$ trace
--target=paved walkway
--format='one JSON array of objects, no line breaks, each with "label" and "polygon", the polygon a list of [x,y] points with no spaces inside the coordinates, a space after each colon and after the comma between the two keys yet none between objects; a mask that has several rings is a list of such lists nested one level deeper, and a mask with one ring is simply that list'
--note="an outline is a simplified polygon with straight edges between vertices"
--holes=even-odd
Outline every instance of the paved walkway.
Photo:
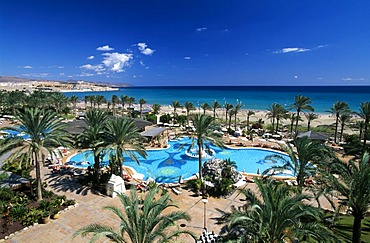
[{"label": "paved walkway", "polygon": [[[59,219],[53,220],[48,224],[42,224],[36,225],[18,233],[5,242],[19,243],[24,242],[30,243],[65,242],[88,242],[88,238],[84,238],[80,237],[72,238],[73,233],[78,229],[84,226],[95,222],[108,225],[117,228],[119,224],[119,220],[111,213],[102,209],[104,206],[113,205],[119,206],[121,202],[116,198],[112,198],[105,196],[93,194],[90,189],[75,183],[70,176],[64,175],[51,174],[45,168],[45,179],[48,183],[49,187],[57,194],[65,194],[68,198],[75,199],[78,204],[76,207],[62,213]],[[183,189],[181,195],[176,195],[171,191],[171,197],[181,210],[188,212],[193,219],[189,222],[179,222],[187,225],[183,228],[194,232],[197,236],[203,232],[204,222],[204,204],[201,200],[201,197],[195,197],[192,192]],[[236,190],[231,196],[226,199],[221,199],[209,198],[206,206],[206,226],[210,231],[213,230],[217,233],[220,232],[222,226],[216,224],[216,218],[222,215],[219,211],[230,211],[232,205],[239,206],[243,205],[243,196]],[[181,236],[177,242],[194,242],[193,238]],[[255,190],[255,184],[247,184],[245,186]]]}]

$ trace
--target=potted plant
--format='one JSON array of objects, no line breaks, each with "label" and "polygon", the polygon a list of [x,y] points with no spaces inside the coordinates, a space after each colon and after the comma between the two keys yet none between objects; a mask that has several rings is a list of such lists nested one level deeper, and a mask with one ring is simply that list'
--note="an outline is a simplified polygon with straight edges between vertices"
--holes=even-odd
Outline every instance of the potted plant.
[{"label": "potted plant", "polygon": [[59,217],[59,210],[57,208],[53,209],[53,211],[51,213],[52,220],[53,219],[58,219]]},{"label": "potted plant", "polygon": [[42,200],[39,205],[38,209],[39,209],[41,213],[40,214],[41,220],[39,221],[44,224],[49,223],[50,219],[50,213],[52,208],[52,204],[51,202],[46,200]]},{"label": "potted plant", "polygon": [[50,221],[50,211],[48,210],[43,210],[42,212],[41,210],[40,217],[41,215],[40,223],[45,224],[49,223]]}]

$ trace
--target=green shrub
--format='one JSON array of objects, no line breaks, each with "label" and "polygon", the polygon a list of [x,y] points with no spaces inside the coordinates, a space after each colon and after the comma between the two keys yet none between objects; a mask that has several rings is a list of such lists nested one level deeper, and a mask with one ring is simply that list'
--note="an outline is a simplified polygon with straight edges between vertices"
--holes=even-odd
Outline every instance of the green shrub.
[{"label": "green shrub", "polygon": [[199,179],[194,179],[190,180],[187,180],[186,183],[186,187],[194,192],[196,192],[200,191],[201,187],[201,180]]},{"label": "green shrub", "polygon": [[229,194],[233,189],[232,185],[233,183],[233,181],[229,178],[222,177],[222,179],[218,181],[213,182],[214,186],[215,187],[207,187],[207,192],[210,196],[217,197],[225,196]]},{"label": "green shrub", "polygon": [[14,194],[12,190],[8,188],[1,187],[0,190],[0,195],[1,201],[5,202],[9,202],[14,196]]},{"label": "green shrub", "polygon": [[9,177],[7,173],[0,173],[0,181],[2,181],[8,179]]},{"label": "green shrub", "polygon": [[41,218],[41,211],[34,208],[30,208],[27,212],[22,219],[22,225],[27,226],[33,225],[34,223],[38,223]]},{"label": "green shrub", "polygon": [[77,204],[75,203],[77,202],[73,199],[68,199],[64,204],[65,206],[69,206]]},{"label": "green shrub", "polygon": [[13,206],[10,210],[10,217],[14,220],[12,221],[17,221],[22,220],[22,218],[26,215],[27,211],[27,208],[22,205],[17,205]]},{"label": "green shrub", "polygon": [[169,123],[172,119],[170,114],[165,114],[161,116],[160,117],[160,122],[167,123]]},{"label": "green shrub", "polygon": [[12,197],[11,202],[13,204],[17,204],[21,205],[26,206],[29,204],[30,200],[26,194],[22,192],[17,193],[15,196]]}]

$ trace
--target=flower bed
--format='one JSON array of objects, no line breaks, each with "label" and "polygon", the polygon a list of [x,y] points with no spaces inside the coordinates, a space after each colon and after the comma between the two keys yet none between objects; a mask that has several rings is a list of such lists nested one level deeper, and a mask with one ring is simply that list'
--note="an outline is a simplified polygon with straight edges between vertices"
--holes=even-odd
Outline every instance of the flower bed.
[{"label": "flower bed", "polygon": [[54,218],[57,214],[70,206],[75,204],[75,200],[69,200],[64,196],[59,196],[49,191],[44,191],[44,200],[38,202],[34,200],[34,198],[25,191],[20,191],[14,192],[10,189],[6,188],[0,188],[0,198],[2,198],[0,205],[0,209],[2,213],[1,224],[0,239],[4,239],[18,231],[39,223],[47,223],[50,219],[50,217]]}]

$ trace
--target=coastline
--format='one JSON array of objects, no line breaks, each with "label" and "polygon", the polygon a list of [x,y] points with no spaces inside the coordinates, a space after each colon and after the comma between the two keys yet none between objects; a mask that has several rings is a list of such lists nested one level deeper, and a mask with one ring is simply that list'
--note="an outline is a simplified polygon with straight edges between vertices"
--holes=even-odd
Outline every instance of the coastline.
[{"label": "coastline", "polygon": [[[253,111],[256,113],[250,117],[250,123],[256,122],[260,119],[262,119],[266,125],[271,123],[267,116],[268,110],[241,109],[237,116],[238,122],[246,122],[247,116],[247,111]],[[329,126],[335,124],[335,117],[328,113],[321,113],[315,112],[319,117],[311,122],[311,127],[316,127],[320,125],[325,125]],[[173,114],[173,109],[171,105],[162,105],[159,113],[160,115],[169,114]],[[218,118],[225,119],[225,108],[219,108],[216,112]],[[186,115],[186,110],[183,108],[177,108],[177,115]],[[298,123],[307,126],[307,120],[305,116],[301,113],[302,122]],[[191,111],[190,114],[203,113],[203,110],[197,108]],[[355,132],[347,126],[346,126],[344,130],[345,133],[352,134]],[[280,124],[290,125],[290,120],[288,119],[280,120]],[[80,101],[77,105],[82,110],[85,106],[84,102]],[[206,114],[213,116],[213,111],[206,111]],[[150,104],[146,104],[143,108],[144,111],[146,107],[150,107]],[[352,120],[361,119],[355,115]],[[100,107],[106,108],[106,103]],[[231,126],[233,129],[233,121]],[[290,112],[295,113],[295,110]],[[231,119],[234,120],[234,118]]]}]

